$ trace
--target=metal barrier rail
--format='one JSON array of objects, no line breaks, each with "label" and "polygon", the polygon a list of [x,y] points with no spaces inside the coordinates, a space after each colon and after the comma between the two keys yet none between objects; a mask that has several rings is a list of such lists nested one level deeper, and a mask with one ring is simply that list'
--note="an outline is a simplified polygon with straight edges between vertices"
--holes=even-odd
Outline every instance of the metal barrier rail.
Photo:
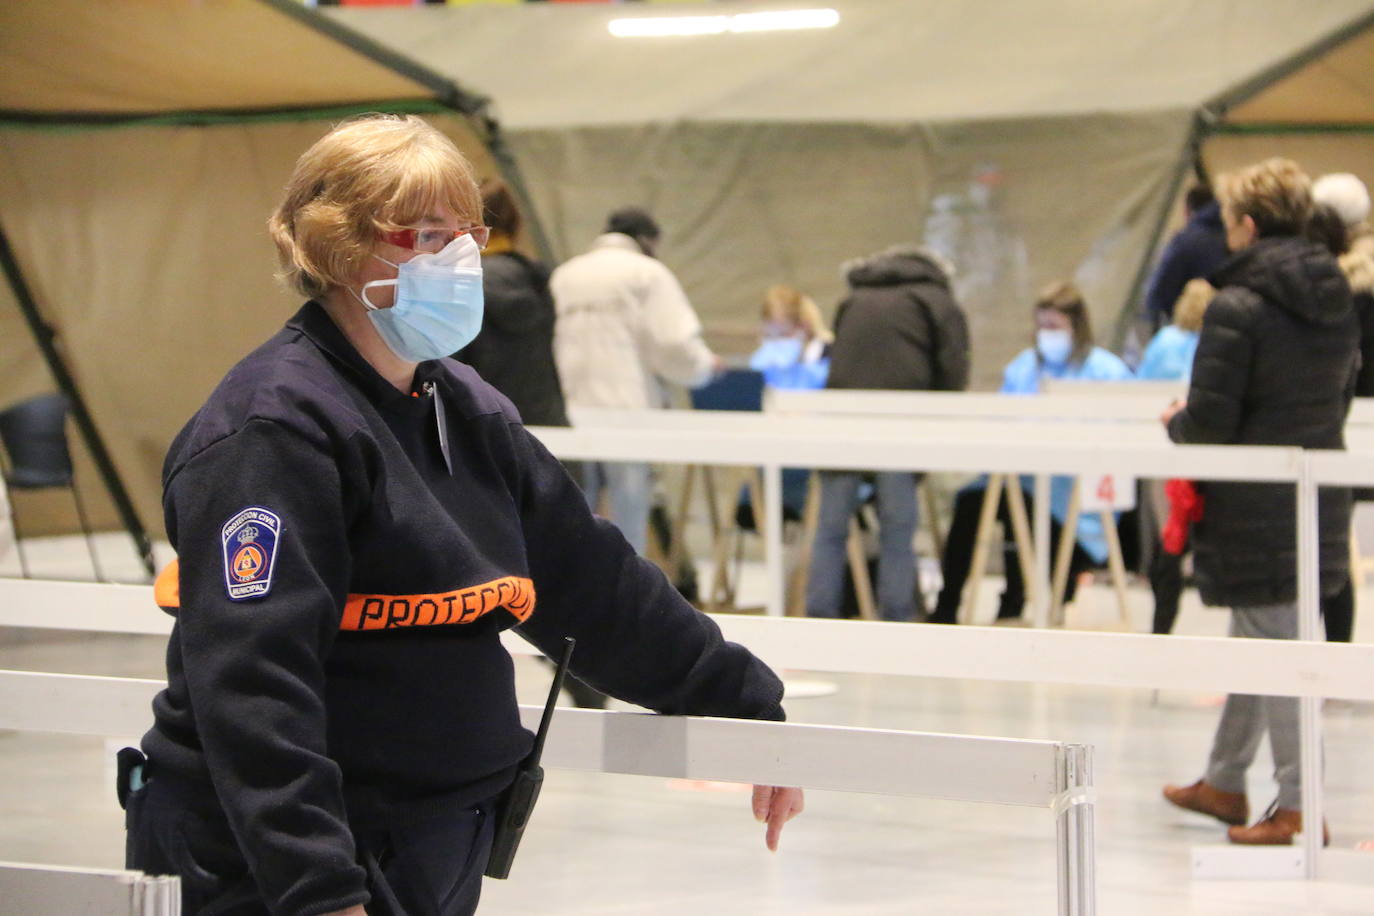
[{"label": "metal barrier rail", "polygon": [[[1227,691],[1292,696],[1319,696],[1374,701],[1374,645],[1048,630],[995,627],[957,627],[727,614],[713,614],[727,638],[749,647],[773,667],[844,673],[991,680],[1147,689],[1160,687],[1201,692]],[[155,606],[151,587],[0,578],[0,626],[166,636],[174,620]],[[512,631],[502,635],[512,654],[539,655],[536,649]]]},{"label": "metal barrier rail", "polygon": [[[766,505],[782,505],[781,468],[999,472],[1036,474],[1034,536],[1037,547],[1037,601],[1032,611],[1037,627],[1046,623],[1051,592],[1049,581],[1049,474],[1117,473],[1146,478],[1182,477],[1198,480],[1286,482],[1295,485],[1299,639],[1320,640],[1317,502],[1318,486],[1374,486],[1374,448],[1367,426],[1352,441],[1356,451],[1328,453],[1276,447],[1151,445],[1148,435],[1121,435],[1126,424],[1078,424],[1076,436],[1072,422],[1034,423],[1003,421],[979,424],[962,420],[833,414],[823,416],[656,411],[621,412],[618,418],[603,410],[597,428],[531,428],[553,453],[564,459],[755,465],[763,469]],[[1324,800],[1321,782],[1320,696],[1303,696],[1300,706],[1302,737],[1302,807],[1307,823],[1323,823]],[[763,529],[769,589],[767,610],[779,617],[785,604],[781,525],[766,520]],[[1316,879],[1322,854],[1321,831],[1309,830],[1303,836],[1302,875]]]},{"label": "metal barrier rail", "polygon": [[[1037,541],[1047,525],[1047,474],[1115,472],[1144,477],[1185,477],[1208,480],[1289,482],[1296,485],[1300,640],[1319,640],[1317,529],[1317,486],[1374,485],[1374,465],[1363,452],[1307,452],[1294,448],[1234,446],[1185,446],[1064,441],[1063,426],[1017,425],[1002,439],[967,436],[970,427],[962,423],[846,416],[796,417],[723,412],[603,411],[604,424],[594,428],[530,428],[558,456],[566,459],[760,465],[764,470],[767,504],[781,504],[781,467],[1030,472],[1037,475]],[[1320,778],[1320,697],[1328,695],[1366,697],[1357,683],[1330,694],[1331,684],[1319,685],[1318,652],[1304,668],[1278,667],[1301,681],[1289,694],[1302,697],[1303,811],[1312,822],[1320,822],[1324,802]],[[780,616],[782,605],[782,550],[780,526],[766,523],[765,554],[770,583],[769,612]],[[1319,831],[1305,833],[1303,874],[1314,879],[1321,854]],[[1215,665],[1216,652],[1253,651],[1222,639],[1206,662]],[[1269,648],[1270,653],[1303,651],[1302,643],[1282,641]],[[1155,685],[1178,684],[1179,671],[1161,673]],[[1260,692],[1282,693],[1270,674]],[[1361,647],[1308,647],[1312,650],[1361,652]],[[970,669],[961,676],[988,679],[991,675]],[[1213,689],[1238,690],[1237,681],[1229,680]],[[984,643],[966,659],[986,657]],[[1064,664],[1087,662],[1082,656]]]},{"label": "metal barrier rail", "polygon": [[176,876],[146,876],[143,872],[46,866],[0,861],[0,907],[7,916],[50,914],[98,914],[102,916],[180,916],[182,910],[179,880]]},{"label": "metal barrier rail", "polygon": [[[630,713],[563,709],[554,719],[544,757],[545,766],[610,773],[808,787],[827,790],[939,798],[1050,809],[1055,819],[1059,913],[1080,916],[1095,914],[1095,873],[1091,747],[1047,741]],[[149,725],[149,706],[162,681],[0,670],[0,728],[107,736],[140,733]],[[543,707],[521,706],[525,726],[536,728]]]}]

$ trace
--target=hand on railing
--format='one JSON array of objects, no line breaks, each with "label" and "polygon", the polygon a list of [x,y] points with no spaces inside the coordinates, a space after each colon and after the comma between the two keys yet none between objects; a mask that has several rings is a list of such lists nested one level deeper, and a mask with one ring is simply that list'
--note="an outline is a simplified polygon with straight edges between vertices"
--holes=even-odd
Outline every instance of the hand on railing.
[{"label": "hand on railing", "polygon": [[804,796],[802,788],[790,787],[779,787],[754,785],[752,800],[753,812],[757,821],[767,823],[766,841],[767,849],[776,852],[783,825],[804,810]]},{"label": "hand on railing", "polygon": [[1174,416],[1186,406],[1186,401],[1182,399],[1176,399],[1160,414],[1160,419],[1166,430]]}]

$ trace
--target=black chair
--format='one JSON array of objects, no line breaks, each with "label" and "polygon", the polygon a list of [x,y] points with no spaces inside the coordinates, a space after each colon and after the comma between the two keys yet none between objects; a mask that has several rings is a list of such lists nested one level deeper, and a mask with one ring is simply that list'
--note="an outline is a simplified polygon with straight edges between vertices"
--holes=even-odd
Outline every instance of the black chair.
[{"label": "black chair", "polygon": [[[70,489],[97,581],[105,581],[94,546],[90,527],[74,478],[74,472],[66,436],[66,419],[69,409],[68,400],[61,393],[35,396],[0,412],[0,440],[8,457],[4,470],[4,484],[11,491],[65,488]],[[13,534],[23,576],[29,579],[29,569],[14,504],[11,499],[10,511]]]}]

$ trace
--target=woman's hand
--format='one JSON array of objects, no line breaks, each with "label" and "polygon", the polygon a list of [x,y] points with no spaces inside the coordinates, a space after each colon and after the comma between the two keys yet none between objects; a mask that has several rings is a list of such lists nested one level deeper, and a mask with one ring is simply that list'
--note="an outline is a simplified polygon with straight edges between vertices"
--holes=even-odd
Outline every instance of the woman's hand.
[{"label": "woman's hand", "polygon": [[768,849],[775,852],[778,847],[779,838],[784,824],[804,810],[804,797],[802,788],[790,787],[778,787],[754,785],[752,800],[753,813],[757,821],[767,823],[766,844]]},{"label": "woman's hand", "polygon": [[365,909],[362,905],[356,905],[345,909],[323,914],[321,916],[367,916]]},{"label": "woman's hand", "polygon": [[1176,399],[1160,414],[1160,419],[1166,430],[1174,416],[1186,406],[1186,401],[1182,399]]}]

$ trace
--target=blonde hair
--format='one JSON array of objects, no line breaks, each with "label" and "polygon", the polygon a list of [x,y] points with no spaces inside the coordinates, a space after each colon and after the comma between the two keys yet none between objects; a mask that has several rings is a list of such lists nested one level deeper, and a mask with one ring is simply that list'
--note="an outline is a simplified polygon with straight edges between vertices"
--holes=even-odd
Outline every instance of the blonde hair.
[{"label": "blonde hair", "polygon": [[1201,330],[1204,314],[1216,294],[1216,290],[1206,279],[1194,278],[1186,284],[1173,309],[1173,324],[1184,331],[1197,332]]},{"label": "blonde hair", "polygon": [[1312,210],[1311,180],[1293,160],[1275,157],[1221,177],[1219,189],[1222,204],[1236,220],[1247,215],[1254,221],[1259,236],[1298,235],[1304,231]]},{"label": "blonde hair", "polygon": [[384,233],[416,225],[438,206],[450,208],[462,221],[481,222],[482,204],[470,163],[446,136],[418,117],[371,114],[342,122],[299,157],[282,201],[269,220],[269,230],[278,250],[282,280],[304,295],[317,297],[332,287],[349,284]]},{"label": "blonde hair", "polygon": [[818,339],[827,344],[833,342],[833,335],[826,326],[820,309],[813,300],[794,287],[784,284],[775,284],[765,291],[761,312],[764,321],[784,321],[802,328],[809,339]]}]

